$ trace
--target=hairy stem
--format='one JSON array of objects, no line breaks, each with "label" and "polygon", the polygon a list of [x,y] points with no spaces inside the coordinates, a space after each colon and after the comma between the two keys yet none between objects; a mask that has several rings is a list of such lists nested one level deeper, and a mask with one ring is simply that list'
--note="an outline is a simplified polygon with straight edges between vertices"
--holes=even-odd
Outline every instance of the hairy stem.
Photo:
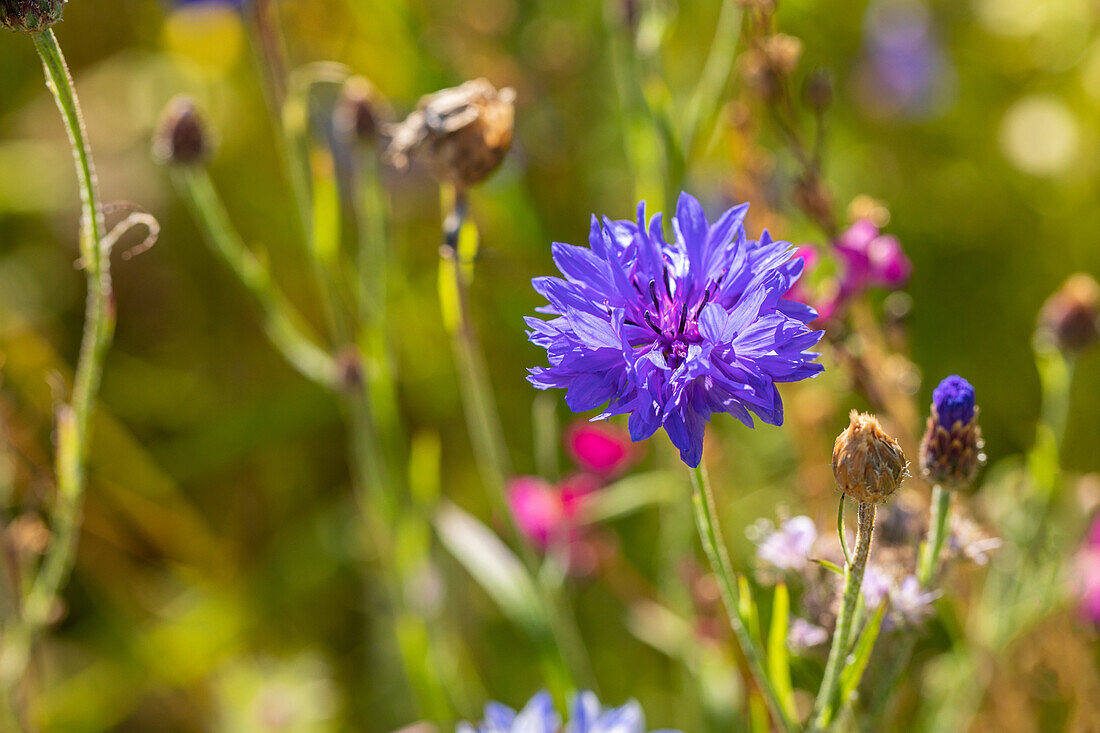
[{"label": "hairy stem", "polygon": [[815,702],[811,731],[823,731],[832,721],[841,673],[848,651],[848,641],[870,550],[876,510],[874,502],[859,502],[857,512],[857,526],[856,545],[852,561],[846,564],[845,569],[842,601],[822,682]]},{"label": "hairy stem", "polygon": [[947,521],[952,493],[937,483],[932,490],[929,531],[926,542],[922,546],[918,566],[918,579],[922,587],[926,588],[930,586],[938,564],[939,557],[946,539],[947,531]]},{"label": "hairy stem", "polygon": [[715,502],[706,471],[701,464],[691,471],[693,487],[693,503],[699,536],[712,569],[718,579],[721,593],[731,627],[734,632],[752,675],[776,723],[782,730],[790,732],[797,729],[794,723],[788,719],[764,670],[763,653],[743,622],[739,612],[739,593],[736,579],[725,543],[719,527]]}]

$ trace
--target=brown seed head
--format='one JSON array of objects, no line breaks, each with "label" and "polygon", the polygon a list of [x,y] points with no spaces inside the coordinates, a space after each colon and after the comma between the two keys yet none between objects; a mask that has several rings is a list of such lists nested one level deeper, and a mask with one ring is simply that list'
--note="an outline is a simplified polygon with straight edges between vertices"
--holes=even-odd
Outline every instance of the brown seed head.
[{"label": "brown seed head", "polygon": [[766,58],[770,67],[780,76],[788,76],[796,69],[802,53],[802,43],[798,38],[780,33],[764,38],[760,43],[760,47]]},{"label": "brown seed head", "polygon": [[0,26],[9,30],[25,33],[36,33],[46,30],[60,20],[64,8],[65,0],[0,0]]},{"label": "brown seed head", "polygon": [[428,163],[437,179],[461,187],[469,187],[482,181],[499,166],[511,145],[513,133],[515,91],[508,87],[497,91],[487,79],[477,79],[453,88],[445,89],[421,99],[416,110],[404,121],[391,129],[392,139],[386,155],[388,161],[398,169],[407,169],[411,157],[422,158]]},{"label": "brown seed head", "polygon": [[208,156],[211,148],[207,124],[195,101],[190,96],[178,95],[169,102],[162,114],[155,133],[153,143],[153,152],[156,159],[163,163],[171,165],[190,165],[203,162]]},{"label": "brown seed head", "polygon": [[1100,336],[1100,286],[1092,276],[1081,272],[1070,277],[1063,286],[1048,299],[1041,310],[1039,319],[1040,329],[1050,334],[1059,349],[1067,353],[1081,352],[1092,346]]},{"label": "brown seed head", "polygon": [[928,418],[926,429],[920,444],[919,461],[922,474],[930,482],[952,490],[974,489],[974,480],[981,465],[985,464],[984,443],[978,421],[978,407],[969,422],[965,425],[958,421],[952,426],[946,426],[936,417],[933,405],[933,415]]},{"label": "brown seed head", "polygon": [[908,474],[906,458],[898,442],[885,433],[876,417],[870,414],[852,410],[850,414],[850,424],[837,438],[834,445],[832,466],[839,489],[859,502],[883,502],[896,491],[901,482]]}]

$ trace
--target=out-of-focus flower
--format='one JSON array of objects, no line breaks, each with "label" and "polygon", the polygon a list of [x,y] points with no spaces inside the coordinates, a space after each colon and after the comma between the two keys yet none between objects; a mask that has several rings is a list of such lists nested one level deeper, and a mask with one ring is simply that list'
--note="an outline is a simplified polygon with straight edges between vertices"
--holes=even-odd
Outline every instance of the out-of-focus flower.
[{"label": "out-of-focus flower", "polygon": [[926,430],[921,442],[919,459],[922,471],[928,480],[949,489],[965,489],[972,485],[979,466],[985,461],[981,431],[977,421],[978,409],[975,403],[975,393],[971,384],[961,376],[953,375],[943,379],[933,392],[931,411]]},{"label": "out-of-focus flower", "polygon": [[918,578],[914,575],[909,575],[903,579],[901,583],[890,591],[890,609],[893,620],[898,626],[919,626],[932,612],[932,603],[941,595],[941,591],[922,591]]},{"label": "out-of-focus flower", "polygon": [[866,568],[861,587],[865,605],[869,609],[876,609],[889,597],[892,585],[890,577],[873,564]]},{"label": "out-of-focus flower", "polygon": [[803,97],[808,107],[815,112],[824,112],[831,106],[834,94],[832,78],[828,72],[819,69],[808,75],[805,81],[803,89]]},{"label": "out-of-focus flower", "polygon": [[13,31],[27,33],[34,33],[46,30],[60,20],[66,0],[0,0],[0,27]]},{"label": "out-of-focus flower", "polygon": [[953,74],[949,63],[936,37],[928,7],[919,0],[880,0],[869,5],[865,18],[864,49],[855,77],[858,102],[872,114],[882,117],[902,116],[909,117],[923,117],[936,113],[948,98],[953,84]]},{"label": "out-of-focus flower", "polygon": [[810,553],[818,536],[817,527],[809,516],[797,516],[786,520],[778,528],[774,528],[769,521],[759,527],[760,531],[755,538],[758,558],[778,570],[800,572],[808,565]]},{"label": "out-of-focus flower", "polygon": [[885,433],[876,417],[868,413],[862,413],[852,410],[850,414],[850,424],[836,439],[832,456],[833,472],[840,490],[860,503],[870,502],[881,503],[896,491],[904,477],[908,475],[907,463],[904,453],[896,440]]},{"label": "out-of-focus flower", "polygon": [[794,618],[791,623],[788,633],[788,646],[796,652],[808,650],[823,644],[829,639],[828,631],[801,618]]},{"label": "out-of-focus flower", "polygon": [[467,723],[461,723],[457,726],[456,733],[558,733],[561,723],[561,718],[554,708],[550,694],[544,691],[537,694],[518,712],[508,706],[495,702],[486,703],[484,710],[484,720],[474,726]]},{"label": "out-of-focus flower", "polygon": [[512,143],[515,93],[511,88],[496,89],[487,79],[477,79],[424,97],[407,119],[390,130],[391,142],[386,154],[388,160],[398,169],[407,169],[411,158],[418,157],[428,162],[438,180],[462,187],[472,186],[482,181],[499,166]]},{"label": "out-of-focus flower", "polygon": [[339,715],[339,698],[328,664],[316,655],[306,653],[291,659],[238,660],[218,676],[215,693],[218,701],[218,722],[215,729],[245,733],[315,733],[332,729]]},{"label": "out-of-focus flower", "polygon": [[566,433],[566,447],[571,457],[579,467],[605,477],[619,474],[631,465],[637,457],[637,450],[630,440],[629,432],[617,426],[607,423],[598,425],[582,420],[569,428]]},{"label": "out-of-focus flower", "polygon": [[205,161],[211,150],[210,136],[207,123],[196,102],[188,95],[177,95],[170,100],[162,113],[153,138],[153,152],[156,159],[163,163],[173,165],[191,165]]},{"label": "out-of-focus flower", "polygon": [[580,475],[570,478],[555,486],[538,477],[522,476],[514,479],[509,483],[508,494],[509,503],[519,529],[540,548],[545,549],[550,545],[574,539],[576,535],[578,511],[583,497],[597,488],[599,482],[593,477]]},{"label": "out-of-focus flower", "polygon": [[1091,347],[1100,337],[1100,286],[1091,275],[1079,273],[1070,277],[1059,290],[1049,297],[1040,311],[1039,326],[1041,333],[1051,339],[1059,349],[1068,354],[1078,353]]},{"label": "out-of-focus flower", "polygon": [[[644,714],[639,704],[635,700],[617,708],[603,708],[594,692],[582,691],[575,696],[570,707],[571,719],[562,729],[560,716],[554,709],[552,699],[548,693],[541,692],[534,696],[520,712],[499,703],[488,703],[484,710],[485,719],[475,727],[467,723],[460,723],[455,733],[646,733]],[[672,731],[655,731],[652,733],[675,733]]]},{"label": "out-of-focus flower", "polygon": [[835,249],[842,261],[843,271],[841,282],[841,297],[848,297],[869,287],[880,287],[890,289],[902,288],[911,276],[912,266],[905,254],[897,237],[881,234],[879,228],[869,220],[865,219],[856,222],[839,237],[835,244]]},{"label": "out-of-focus flower", "polygon": [[1078,608],[1083,618],[1095,625],[1100,626],[1100,515],[1093,520],[1082,546],[1075,557],[1073,577],[1074,587],[1078,600]]},{"label": "out-of-focus flower", "polygon": [[782,424],[782,403],[776,384],[812,377],[822,370],[811,349],[823,335],[805,327],[816,315],[810,307],[782,298],[802,272],[802,259],[791,260],[789,243],[775,242],[765,233],[758,242],[746,241],[742,224],[748,205],[731,208],[711,226],[697,200],[684,192],[679,199],[672,243],[664,240],[659,214],[646,225],[644,203],[639,205],[637,221],[592,221],[589,249],[555,242],[552,256],[565,278],[535,278],[533,287],[551,303],[539,311],[556,317],[549,321],[527,318],[529,340],[547,350],[550,366],[530,369],[529,381],[539,389],[567,388],[566,402],[576,413],[611,403],[598,418],[628,413],[631,439],[642,440],[663,427],[687,465],[700,465],[706,423],[714,412],[729,412],[751,427],[753,412],[767,424]]}]

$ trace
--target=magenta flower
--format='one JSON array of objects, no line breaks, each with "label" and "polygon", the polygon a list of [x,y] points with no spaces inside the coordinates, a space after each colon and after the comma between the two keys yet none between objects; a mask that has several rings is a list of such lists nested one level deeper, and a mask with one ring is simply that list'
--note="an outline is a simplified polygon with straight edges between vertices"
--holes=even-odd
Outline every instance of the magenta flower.
[{"label": "magenta flower", "polygon": [[584,498],[599,488],[600,484],[598,477],[590,474],[579,474],[568,477],[555,486],[541,478],[532,476],[521,476],[513,479],[508,486],[508,501],[520,531],[538,547],[543,550],[555,544],[575,542],[579,536],[579,514]]},{"label": "magenta flower", "polygon": [[1095,625],[1100,626],[1100,515],[1093,522],[1075,559],[1074,575],[1075,589],[1079,602],[1079,611],[1085,619]]},{"label": "magenta flower", "polygon": [[840,236],[834,245],[843,265],[839,299],[844,300],[871,287],[894,289],[902,287],[907,283],[912,271],[912,265],[904,253],[899,240],[894,235],[883,235],[875,224],[869,220],[865,219],[856,222]]},{"label": "magenta flower", "polygon": [[629,433],[620,427],[609,424],[596,424],[583,421],[573,424],[566,432],[566,445],[569,455],[579,467],[605,477],[619,474],[636,460],[638,452],[630,440]]}]

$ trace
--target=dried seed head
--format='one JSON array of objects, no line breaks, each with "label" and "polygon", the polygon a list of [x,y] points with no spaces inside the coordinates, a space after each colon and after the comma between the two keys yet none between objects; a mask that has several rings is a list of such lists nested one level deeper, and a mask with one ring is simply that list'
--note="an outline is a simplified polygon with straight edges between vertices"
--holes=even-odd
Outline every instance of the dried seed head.
[{"label": "dried seed head", "polygon": [[66,0],[0,0],[0,26],[13,31],[27,33],[34,33],[46,30],[60,20]]},{"label": "dried seed head", "polygon": [[1070,277],[1063,286],[1048,299],[1041,310],[1039,320],[1040,330],[1049,334],[1059,349],[1066,353],[1078,353],[1094,345],[1100,336],[1100,286],[1092,276],[1081,272]]},{"label": "dried seed head", "polygon": [[802,42],[796,37],[780,33],[762,39],[760,46],[770,66],[778,74],[782,76],[788,76],[796,69],[802,53]]},{"label": "dried seed head", "polygon": [[921,442],[919,459],[922,472],[927,480],[949,489],[962,490],[972,486],[979,467],[985,462],[981,432],[977,421],[978,415],[973,387],[963,378],[953,375],[943,380],[933,392],[933,400],[926,430]]},{"label": "dried seed head", "polygon": [[390,116],[390,107],[370,81],[363,77],[352,77],[344,84],[337,112],[337,124],[340,132],[348,135],[348,139],[355,139],[364,143],[373,142],[377,137],[382,125],[388,121]]},{"label": "dried seed head", "polygon": [[437,179],[461,187],[469,187],[482,181],[499,166],[511,145],[513,133],[515,91],[509,88],[498,90],[486,79],[477,79],[453,88],[445,89],[421,99],[416,110],[404,121],[391,129],[392,139],[386,155],[389,162],[399,169],[407,168],[411,157],[423,158],[430,165]]},{"label": "dried seed head", "polygon": [[836,439],[833,451],[833,470],[839,489],[859,502],[883,502],[896,491],[904,477],[908,475],[907,463],[904,453],[896,440],[885,433],[876,417],[870,414],[852,410],[850,414],[850,424]]},{"label": "dried seed head", "polygon": [[202,162],[208,157],[211,148],[206,121],[194,100],[186,95],[178,95],[169,102],[162,114],[155,133],[153,143],[153,152],[156,159],[163,163],[173,165],[189,165]]}]

